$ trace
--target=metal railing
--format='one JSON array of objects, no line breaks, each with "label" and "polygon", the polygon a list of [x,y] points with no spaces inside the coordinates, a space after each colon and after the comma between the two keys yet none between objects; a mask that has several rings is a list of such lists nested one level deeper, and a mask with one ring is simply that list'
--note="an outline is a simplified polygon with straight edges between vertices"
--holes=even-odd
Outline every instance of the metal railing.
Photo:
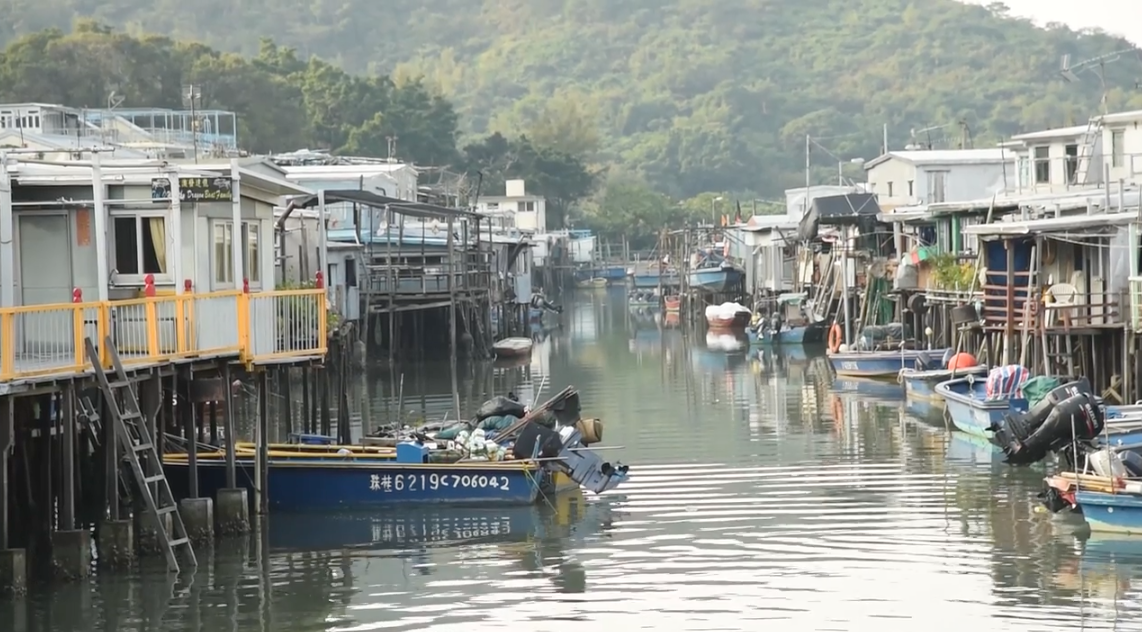
[{"label": "metal railing", "polygon": [[[1024,155],[1015,161],[1014,173],[1008,173],[1006,190],[1010,193],[1030,194],[1043,193],[1062,193],[1068,191],[1095,188],[1107,184],[1116,185],[1123,180],[1127,186],[1142,184],[1142,153],[1120,153],[1116,155],[1104,151],[1088,156],[1055,156],[1043,159],[1038,159]],[[1109,164],[1109,182],[1107,178],[1107,168]]]},{"label": "metal railing", "polygon": [[1130,317],[1129,322],[1134,332],[1142,332],[1142,276],[1131,276],[1129,279],[1129,291]]},{"label": "metal railing", "polygon": [[100,350],[102,366],[110,368],[110,356],[101,343],[110,335],[125,366],[153,364],[188,358],[234,357],[249,365],[326,355],[327,302],[324,288],[253,293],[234,291],[149,297],[125,300],[80,302],[0,308],[0,383],[38,378],[66,377],[90,371],[83,340],[90,336]]}]

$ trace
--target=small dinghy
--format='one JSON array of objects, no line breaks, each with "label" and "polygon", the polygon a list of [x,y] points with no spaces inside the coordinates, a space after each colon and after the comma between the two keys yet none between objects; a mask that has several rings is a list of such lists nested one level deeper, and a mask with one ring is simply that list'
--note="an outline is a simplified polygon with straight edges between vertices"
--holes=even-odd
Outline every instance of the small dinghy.
[{"label": "small dinghy", "polygon": [[499,358],[509,358],[525,356],[530,354],[533,346],[533,342],[530,338],[520,337],[511,337],[500,340],[494,343],[493,348],[495,355]]}]

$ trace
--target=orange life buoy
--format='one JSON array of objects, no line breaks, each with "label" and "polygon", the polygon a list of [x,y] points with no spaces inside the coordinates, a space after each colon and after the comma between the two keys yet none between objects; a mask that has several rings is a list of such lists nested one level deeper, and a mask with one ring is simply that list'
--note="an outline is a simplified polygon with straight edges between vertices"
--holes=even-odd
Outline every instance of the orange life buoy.
[{"label": "orange life buoy", "polygon": [[829,332],[828,345],[828,350],[832,353],[836,353],[839,349],[843,340],[843,333],[838,323],[834,323]]}]

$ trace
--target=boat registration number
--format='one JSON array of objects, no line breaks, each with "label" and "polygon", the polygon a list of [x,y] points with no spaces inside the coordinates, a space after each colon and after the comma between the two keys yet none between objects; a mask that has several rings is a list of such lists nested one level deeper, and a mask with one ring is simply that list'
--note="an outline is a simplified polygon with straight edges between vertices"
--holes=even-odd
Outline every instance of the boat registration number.
[{"label": "boat registration number", "polygon": [[427,491],[445,489],[477,489],[481,488],[494,489],[509,491],[510,480],[507,476],[483,475],[432,474],[419,474],[371,475],[369,485],[370,491],[400,492]]},{"label": "boat registration number", "polygon": [[373,542],[403,541],[410,538],[431,541],[460,540],[482,537],[512,534],[511,524],[508,520],[496,521],[479,520],[475,521],[454,521],[435,520],[418,522],[397,522],[393,524],[373,524]]},{"label": "boat registration number", "polygon": [[855,371],[859,370],[857,362],[841,362],[839,367],[843,370],[848,371]]}]

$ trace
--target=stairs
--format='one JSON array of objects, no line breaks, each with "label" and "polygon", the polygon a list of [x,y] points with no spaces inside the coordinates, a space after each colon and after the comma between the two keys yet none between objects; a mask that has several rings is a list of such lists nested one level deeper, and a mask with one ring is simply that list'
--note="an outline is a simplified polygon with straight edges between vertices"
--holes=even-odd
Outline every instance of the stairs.
[{"label": "stairs", "polygon": [[[114,429],[123,458],[129,465],[149,516],[152,520],[159,546],[163,550],[169,572],[177,573],[179,569],[178,550],[184,549],[184,557],[191,566],[197,566],[197,561],[177,505],[165,476],[158,450],[147,426],[147,421],[140,408],[134,387],[122,364],[120,357],[112,340],[109,336],[104,342],[112,360],[113,371],[110,375],[105,371],[99,358],[99,352],[90,338],[85,339],[87,356],[110,410]],[[169,515],[173,534],[167,530],[165,516]]]}]

